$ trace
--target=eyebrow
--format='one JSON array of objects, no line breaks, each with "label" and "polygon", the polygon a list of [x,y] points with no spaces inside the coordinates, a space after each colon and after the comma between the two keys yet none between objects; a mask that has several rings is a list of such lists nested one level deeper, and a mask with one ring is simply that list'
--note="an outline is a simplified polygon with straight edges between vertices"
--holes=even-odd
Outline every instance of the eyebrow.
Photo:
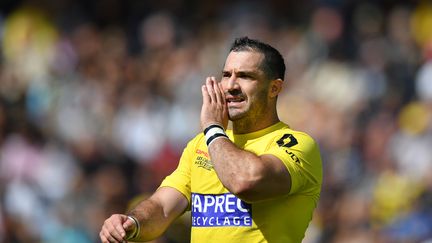
[{"label": "eyebrow", "polygon": [[[239,76],[239,75],[242,76],[246,75],[247,76],[257,75],[257,73],[253,71],[238,71],[234,73]],[[224,70],[223,69],[222,74],[230,74],[233,72],[231,71]]]}]

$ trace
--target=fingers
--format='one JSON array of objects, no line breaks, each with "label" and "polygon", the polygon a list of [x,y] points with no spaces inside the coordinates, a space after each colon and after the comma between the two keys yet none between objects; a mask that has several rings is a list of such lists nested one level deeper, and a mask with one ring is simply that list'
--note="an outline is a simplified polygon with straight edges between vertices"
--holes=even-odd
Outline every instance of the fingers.
[{"label": "fingers", "polygon": [[228,117],[226,104],[225,97],[221,84],[216,81],[215,77],[207,77],[205,84],[202,86],[203,104],[201,112],[201,126],[204,130],[209,124],[218,124],[223,125],[225,128],[228,122]]},{"label": "fingers", "polygon": [[211,102],[209,94],[207,90],[207,89],[206,85],[202,85],[202,89],[203,103],[205,104],[209,104]]},{"label": "fingers", "polygon": [[210,103],[218,103],[223,104],[225,103],[225,99],[224,94],[223,95],[221,84],[216,81],[215,77],[206,77],[206,82],[202,87],[203,98],[205,102]]},{"label": "fingers", "polygon": [[215,82],[214,77],[207,77],[206,82],[206,86],[210,99],[211,103],[217,102],[216,93],[216,91],[214,85]]},{"label": "fingers", "polygon": [[123,224],[123,228],[126,232],[126,234],[124,238],[129,239],[135,231],[135,226],[136,226],[134,221],[128,218]]},{"label": "fingers", "polygon": [[120,241],[116,239],[111,236],[106,236],[101,233],[100,234],[100,238],[102,243],[123,243],[127,242],[124,240],[120,240]]},{"label": "fingers", "polygon": [[135,222],[132,220],[128,218],[123,224],[123,226],[122,226],[125,231],[133,230],[134,226],[135,226]]},{"label": "fingers", "polygon": [[221,83],[216,82],[216,81],[213,76],[213,88],[215,91],[216,99],[217,103],[224,105],[225,103],[225,97],[223,91],[222,93],[222,88]]},{"label": "fingers", "polygon": [[101,240],[103,243],[114,242],[125,242],[124,237],[126,236],[126,232],[124,228],[123,227],[124,221],[128,218],[124,215],[120,215],[116,214],[117,215],[113,215],[105,221],[103,225],[99,235]]},{"label": "fingers", "polygon": [[210,77],[208,77],[206,78],[206,82],[203,86],[202,84],[202,89],[203,103],[205,104],[209,104],[213,101],[212,100],[208,87],[208,85],[210,81]]}]

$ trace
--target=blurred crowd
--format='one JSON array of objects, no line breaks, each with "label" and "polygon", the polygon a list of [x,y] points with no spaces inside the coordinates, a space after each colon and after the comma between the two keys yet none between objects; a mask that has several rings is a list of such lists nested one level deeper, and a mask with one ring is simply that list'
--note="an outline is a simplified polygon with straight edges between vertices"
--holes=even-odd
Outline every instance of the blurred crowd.
[{"label": "blurred crowd", "polygon": [[[341,0],[305,1],[215,1],[174,0],[144,1],[99,0],[95,1],[50,0],[5,1],[0,7],[0,242],[16,242],[77,243],[98,242],[98,234],[103,220],[113,213],[123,212],[141,198],[147,197],[175,167],[186,143],[200,131],[199,118],[201,103],[200,86],[208,75],[219,77],[230,45],[235,37],[247,36],[269,42],[283,53],[287,67],[284,90],[280,96],[278,108],[281,120],[313,136],[319,143],[323,159],[324,177],[321,199],[305,238],[304,243],[432,242],[432,1],[345,1]],[[185,214],[156,243],[189,242],[190,219]]]}]

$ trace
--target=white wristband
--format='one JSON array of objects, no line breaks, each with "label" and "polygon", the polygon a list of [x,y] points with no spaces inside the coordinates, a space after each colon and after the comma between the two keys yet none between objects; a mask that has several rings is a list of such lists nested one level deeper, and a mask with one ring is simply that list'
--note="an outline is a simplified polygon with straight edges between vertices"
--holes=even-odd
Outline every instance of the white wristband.
[{"label": "white wristband", "polygon": [[206,143],[208,147],[214,140],[215,140],[219,138],[228,138],[223,128],[219,125],[214,124],[209,126],[205,129],[204,130],[204,134],[206,139]]}]

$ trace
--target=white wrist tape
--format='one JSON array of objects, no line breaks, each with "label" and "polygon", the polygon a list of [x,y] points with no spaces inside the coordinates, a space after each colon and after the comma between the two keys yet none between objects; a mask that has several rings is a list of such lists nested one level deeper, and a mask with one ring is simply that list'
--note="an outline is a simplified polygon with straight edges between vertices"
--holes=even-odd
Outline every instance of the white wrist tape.
[{"label": "white wrist tape", "polygon": [[204,130],[204,134],[206,139],[206,143],[208,147],[214,140],[215,140],[219,138],[228,138],[224,130],[220,125],[214,124],[209,126],[205,129]]}]

